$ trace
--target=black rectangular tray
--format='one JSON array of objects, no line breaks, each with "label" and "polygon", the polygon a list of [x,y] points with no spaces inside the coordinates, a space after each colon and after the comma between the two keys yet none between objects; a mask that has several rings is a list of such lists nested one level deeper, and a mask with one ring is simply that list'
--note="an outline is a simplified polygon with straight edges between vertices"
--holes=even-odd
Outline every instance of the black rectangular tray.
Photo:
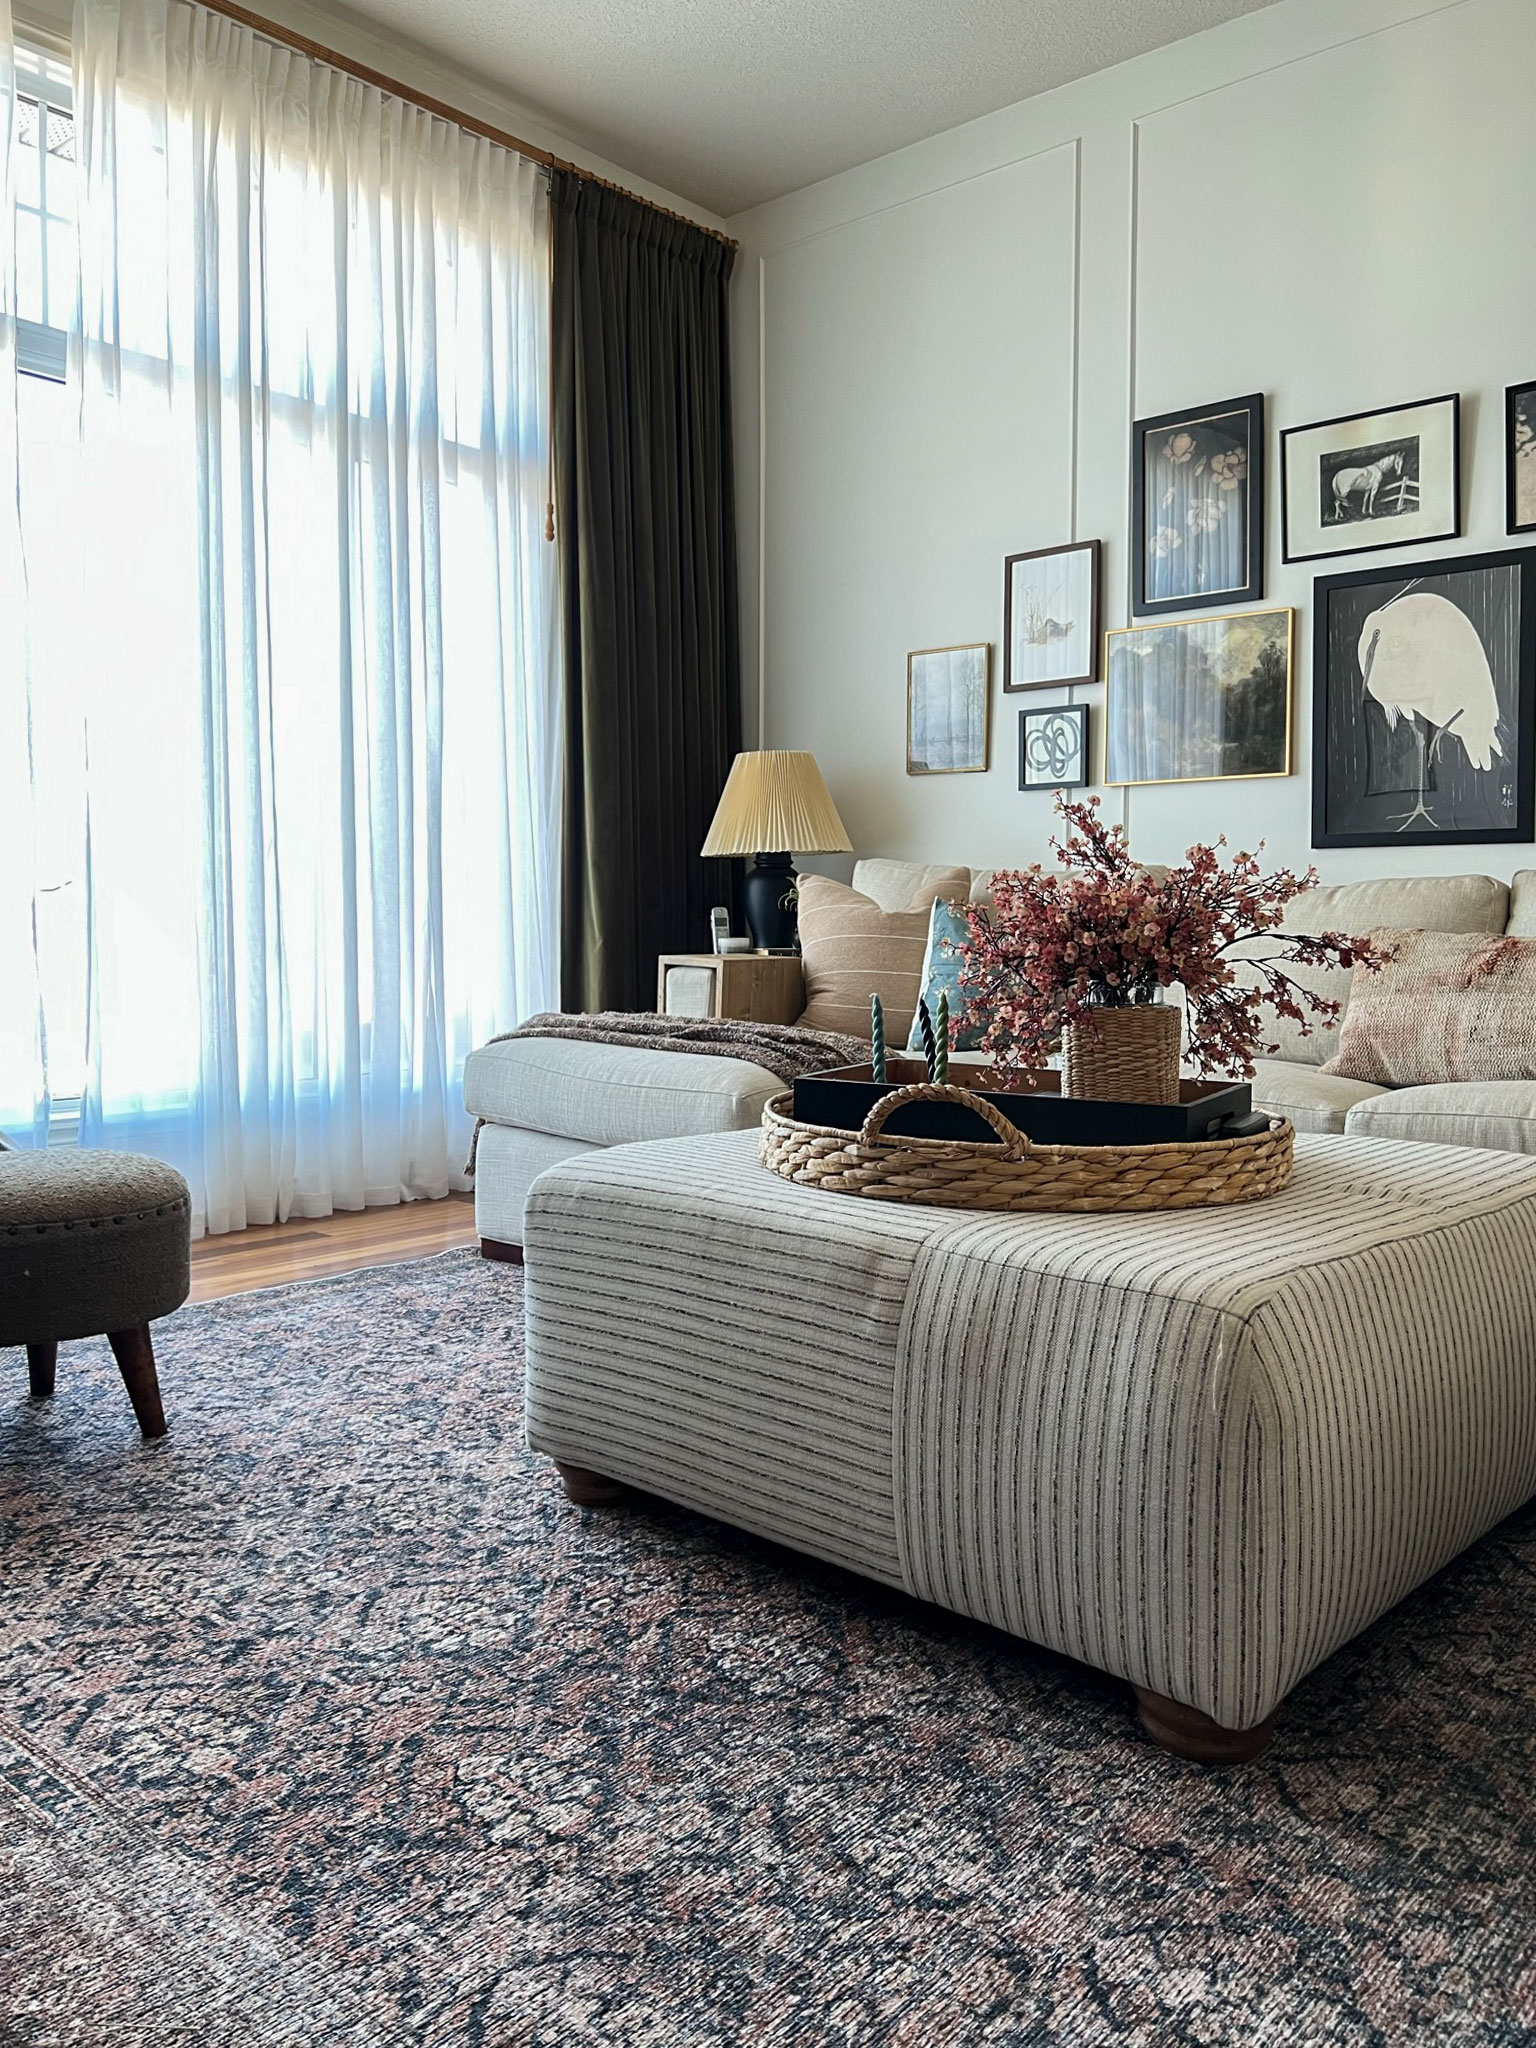
[{"label": "black rectangular tray", "polygon": [[[1181,1082],[1179,1103],[1166,1105],[1067,1098],[1059,1094],[1060,1074],[1050,1070],[1032,1070],[1007,1092],[986,1088],[987,1069],[951,1064],[950,1082],[978,1093],[1034,1141],[1047,1144],[1118,1145],[1189,1142],[1239,1136],[1238,1125],[1252,1114],[1252,1090],[1247,1082],[1185,1080]],[[922,1060],[888,1059],[886,1083],[876,1083],[868,1063],[814,1073],[793,1083],[794,1115],[797,1121],[857,1133],[872,1106],[893,1089],[928,1079]],[[989,1127],[961,1104],[912,1102],[894,1112],[884,1127],[890,1135],[995,1142]]]}]

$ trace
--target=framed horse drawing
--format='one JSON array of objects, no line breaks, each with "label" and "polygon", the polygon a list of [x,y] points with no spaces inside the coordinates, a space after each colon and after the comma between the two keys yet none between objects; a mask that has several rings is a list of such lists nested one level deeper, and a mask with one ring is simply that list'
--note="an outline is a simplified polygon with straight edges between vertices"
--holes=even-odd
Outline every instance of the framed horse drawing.
[{"label": "framed horse drawing", "polygon": [[1410,405],[1352,415],[1282,431],[1283,560],[1288,563],[1456,537],[1461,531],[1459,395],[1453,394]]}]

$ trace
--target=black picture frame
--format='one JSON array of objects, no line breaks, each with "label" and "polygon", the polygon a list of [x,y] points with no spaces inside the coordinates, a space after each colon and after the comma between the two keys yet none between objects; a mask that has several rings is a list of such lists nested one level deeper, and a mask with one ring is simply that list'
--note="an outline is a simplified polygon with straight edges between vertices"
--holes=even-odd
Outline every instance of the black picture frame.
[{"label": "black picture frame", "polygon": [[[1136,617],[1158,617],[1203,608],[1232,607],[1262,600],[1264,593],[1265,543],[1265,396],[1258,392],[1216,404],[1179,409],[1133,422],[1131,503],[1132,569],[1131,613]],[[1168,490],[1176,472],[1186,470],[1190,479],[1212,474],[1207,467],[1216,455],[1228,462],[1241,451],[1242,473],[1201,497],[1200,509],[1223,511],[1229,496],[1234,503],[1241,536],[1241,572],[1215,582],[1202,574],[1186,574],[1173,588],[1154,562],[1176,560],[1184,568],[1205,560],[1208,527],[1189,524],[1197,507],[1191,505],[1184,520],[1149,531],[1148,490],[1159,485],[1158,467],[1169,473]],[[1181,436],[1195,442],[1187,452],[1174,449]],[[1163,443],[1149,458],[1149,443],[1157,438]],[[1159,546],[1165,534],[1174,542],[1168,551]],[[1186,556],[1183,542],[1186,530],[1192,543]]]},{"label": "black picture frame", "polygon": [[[1507,532],[1511,534],[1536,532],[1536,380],[1506,387],[1506,500]],[[1529,469],[1529,477],[1521,475],[1522,469]]]},{"label": "black picture frame", "polygon": [[[1019,715],[1019,791],[1035,793],[1088,787],[1091,780],[1091,756],[1089,752],[1089,705],[1063,703],[1021,707]],[[1068,773],[1074,762],[1078,773]]]},{"label": "black picture frame", "polygon": [[[1286,565],[1417,546],[1461,536],[1463,487],[1459,393],[1448,393],[1417,401],[1372,408],[1284,429],[1280,434],[1282,559]],[[1328,524],[1321,505],[1314,520],[1308,507],[1314,485],[1322,486],[1312,462],[1329,462],[1338,470],[1354,456],[1353,468],[1361,473],[1377,464],[1358,460],[1390,454],[1394,443],[1414,448],[1413,488],[1422,507],[1421,441],[1436,424],[1449,445],[1439,492],[1447,501],[1445,516],[1388,519],[1361,505],[1338,529]],[[1331,537],[1327,545],[1306,545],[1327,533]],[[1403,488],[1400,470],[1395,485]]]},{"label": "black picture frame", "polygon": [[[1487,844],[1531,841],[1536,823],[1536,546],[1318,577],[1314,584],[1312,845],[1317,848]],[[1405,602],[1413,606],[1389,624],[1375,616]]]},{"label": "black picture frame", "polygon": [[[1098,538],[1012,554],[1004,558],[1003,690],[1005,694],[1080,686],[1096,681],[1101,631],[1101,583],[1102,543]],[[1015,603],[1017,587],[1033,578],[1027,565],[1036,565],[1043,572],[1058,558],[1085,557],[1085,562],[1071,564],[1066,579],[1069,585],[1086,574],[1087,639],[1083,642],[1081,620],[1071,620],[1070,645],[1081,652],[1077,658],[1062,665],[1061,671],[1018,680],[1015,661]],[[1060,624],[1053,616],[1046,621],[1047,627]]]}]

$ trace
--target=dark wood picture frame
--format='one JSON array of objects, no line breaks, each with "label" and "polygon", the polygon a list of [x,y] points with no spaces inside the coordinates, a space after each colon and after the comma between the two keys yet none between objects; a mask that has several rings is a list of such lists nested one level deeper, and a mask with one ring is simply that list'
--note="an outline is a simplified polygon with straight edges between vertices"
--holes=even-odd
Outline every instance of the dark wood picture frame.
[{"label": "dark wood picture frame", "polygon": [[[1382,565],[1314,579],[1312,846],[1317,847],[1438,846],[1530,842],[1536,829],[1536,546],[1405,564]],[[1335,621],[1335,600],[1367,587],[1394,592],[1376,610],[1416,592],[1421,596],[1443,595],[1421,587],[1507,568],[1518,571],[1519,630],[1507,658],[1512,662],[1496,728],[1501,747],[1491,761],[1506,760],[1509,779],[1503,805],[1511,822],[1465,829],[1437,824],[1426,811],[1429,828],[1412,833],[1394,816],[1369,829],[1345,829],[1334,820],[1347,799],[1332,803],[1334,741],[1342,721],[1334,716],[1333,689],[1347,686],[1330,672],[1336,657],[1349,650],[1354,670],[1348,685],[1363,701],[1354,724],[1361,742],[1369,743],[1367,695],[1380,706],[1386,702],[1382,690],[1369,691],[1369,675],[1361,677],[1359,645],[1369,613],[1355,619],[1360,599]],[[1403,702],[1386,724],[1392,735],[1405,720],[1428,755],[1436,744],[1426,736],[1432,729],[1440,738],[1464,720],[1464,704],[1438,726]],[[1454,672],[1437,647],[1432,673],[1454,691]],[[1472,771],[1450,756],[1443,771],[1464,782]],[[1410,801],[1415,793],[1406,783],[1394,795],[1397,801]],[[1428,791],[1421,774],[1417,807],[1422,807]],[[1493,664],[1480,632],[1484,660],[1492,677]],[[1470,764],[1471,749],[1460,749]]]},{"label": "dark wood picture frame", "polygon": [[[1101,630],[1102,543],[1098,538],[1012,554],[1004,558],[1003,693],[1019,693],[1043,689],[1068,688],[1097,681]],[[1016,681],[1013,674],[1013,643],[1015,566],[1074,554],[1085,554],[1089,557],[1090,611],[1085,667],[1078,673],[1063,673],[1034,680]]]},{"label": "dark wood picture frame", "polygon": [[[1092,763],[1090,751],[1090,706],[1086,703],[1074,704],[1062,703],[1020,707],[1019,715],[1019,791],[1031,794],[1088,787],[1092,779]],[[1076,728],[1076,744],[1079,772],[1076,776],[1063,779],[1052,776],[1032,781],[1027,780],[1029,730],[1031,723],[1039,724],[1052,719],[1069,720]]]},{"label": "dark wood picture frame", "polygon": [[[1280,435],[1281,471],[1282,556],[1284,564],[1331,560],[1342,556],[1421,546],[1441,540],[1459,538],[1463,530],[1462,504],[1463,492],[1460,393],[1444,393],[1424,400],[1367,409],[1287,428]],[[1300,435],[1318,434],[1366,420],[1389,421],[1398,416],[1406,416],[1445,406],[1450,407],[1451,435],[1451,524],[1408,535],[1332,548],[1317,548],[1293,551],[1292,510],[1292,445]]]},{"label": "dark wood picture frame", "polygon": [[[1536,532],[1536,510],[1528,520],[1519,518],[1517,463],[1517,430],[1522,423],[1522,412],[1526,424],[1536,427],[1536,379],[1507,387],[1505,416],[1506,436],[1505,456],[1506,468],[1506,529],[1509,534]],[[1536,475],[1536,440],[1532,440],[1531,463]],[[1529,402],[1524,408],[1521,404],[1522,400]]]},{"label": "dark wood picture frame", "polygon": [[[1157,618],[1197,609],[1232,608],[1263,601],[1265,577],[1265,435],[1266,399],[1261,392],[1215,404],[1185,408],[1133,421],[1131,498],[1132,576],[1131,614],[1138,618]],[[1147,443],[1151,436],[1198,430],[1201,426],[1223,421],[1246,414],[1246,475],[1243,483],[1245,528],[1245,578],[1242,582],[1161,597],[1148,596]]]}]

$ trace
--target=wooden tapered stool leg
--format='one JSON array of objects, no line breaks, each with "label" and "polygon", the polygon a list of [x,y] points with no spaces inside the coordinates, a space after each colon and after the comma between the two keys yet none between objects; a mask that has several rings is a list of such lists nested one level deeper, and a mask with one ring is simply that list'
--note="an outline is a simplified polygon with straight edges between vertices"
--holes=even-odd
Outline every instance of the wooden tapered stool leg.
[{"label": "wooden tapered stool leg", "polygon": [[149,1440],[163,1436],[167,1429],[158,1382],[149,1326],[145,1324],[131,1330],[109,1333],[108,1339],[117,1362],[143,1436]]},{"label": "wooden tapered stool leg", "polygon": [[622,1483],[582,1467],[554,1459],[556,1469],[561,1478],[565,1494],[574,1503],[584,1506],[614,1505],[629,1498],[632,1490]]},{"label": "wooden tapered stool leg", "polygon": [[57,1342],[40,1342],[26,1345],[30,1392],[33,1397],[46,1398],[54,1394],[58,1346]]},{"label": "wooden tapered stool leg", "polygon": [[1275,1714],[1252,1728],[1237,1730],[1226,1728],[1198,1710],[1139,1686],[1134,1686],[1142,1727],[1154,1743],[1180,1756],[1211,1765],[1237,1764],[1254,1760],[1266,1750],[1274,1736]]}]

